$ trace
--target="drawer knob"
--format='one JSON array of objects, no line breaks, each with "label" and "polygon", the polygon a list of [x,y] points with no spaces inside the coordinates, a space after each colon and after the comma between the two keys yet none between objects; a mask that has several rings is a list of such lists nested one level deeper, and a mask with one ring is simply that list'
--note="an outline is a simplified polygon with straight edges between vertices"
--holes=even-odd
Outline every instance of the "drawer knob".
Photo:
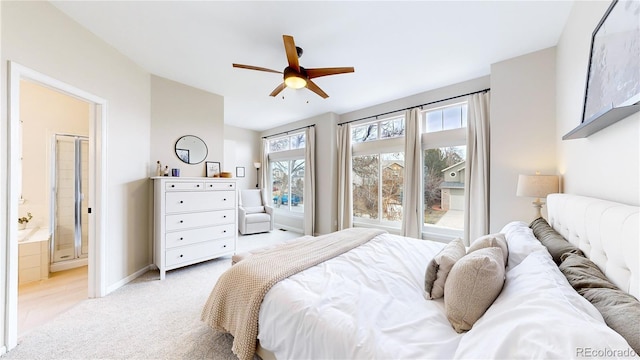
[{"label": "drawer knob", "polygon": [[184,201],[180,200],[182,201],[179,201],[180,204],[184,203]]},{"label": "drawer knob", "polygon": [[230,187],[233,187],[233,185],[231,184],[227,185]]},{"label": "drawer knob", "polygon": [[226,233],[228,231],[224,230],[223,229],[223,233]]},{"label": "drawer knob", "polygon": [[180,236],[179,240],[183,240],[185,238],[181,237]]},{"label": "drawer knob", "polygon": [[197,183],[196,187],[200,187],[199,183],[198,185]]},{"label": "drawer knob", "polygon": [[227,201],[227,199],[225,198],[223,198],[223,201]]},{"label": "drawer knob", "polygon": [[223,245],[223,248],[226,248],[226,245]]},{"label": "drawer knob", "polygon": [[172,188],[176,187],[174,186],[176,185],[171,185]]},{"label": "drawer knob", "polygon": [[179,257],[182,258],[183,257],[183,253],[182,255],[181,253]]},{"label": "drawer knob", "polygon": [[180,220],[179,223],[183,223],[183,220]]},{"label": "drawer knob", "polygon": [[224,215],[223,214],[223,218],[226,218],[228,216]]}]

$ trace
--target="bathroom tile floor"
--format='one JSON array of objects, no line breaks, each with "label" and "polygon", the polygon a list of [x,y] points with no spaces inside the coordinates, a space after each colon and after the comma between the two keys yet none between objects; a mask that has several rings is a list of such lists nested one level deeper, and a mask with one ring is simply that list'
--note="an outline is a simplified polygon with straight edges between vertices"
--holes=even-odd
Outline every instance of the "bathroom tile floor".
[{"label": "bathroom tile floor", "polygon": [[77,268],[58,272],[50,273],[49,279],[32,282],[20,285],[18,289],[18,337],[19,339],[30,331],[54,318],[58,315],[68,310],[83,300],[88,298],[88,267],[85,266]]}]

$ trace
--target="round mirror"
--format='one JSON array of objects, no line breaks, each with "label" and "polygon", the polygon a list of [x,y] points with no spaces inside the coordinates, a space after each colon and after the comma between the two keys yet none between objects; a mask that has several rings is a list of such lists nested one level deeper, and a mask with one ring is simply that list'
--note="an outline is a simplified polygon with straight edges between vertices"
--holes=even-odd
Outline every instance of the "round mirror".
[{"label": "round mirror", "polygon": [[197,164],[202,162],[206,157],[208,153],[207,147],[203,140],[195,136],[191,135],[185,135],[177,140],[175,147],[175,152],[178,158],[185,163],[190,164]]}]

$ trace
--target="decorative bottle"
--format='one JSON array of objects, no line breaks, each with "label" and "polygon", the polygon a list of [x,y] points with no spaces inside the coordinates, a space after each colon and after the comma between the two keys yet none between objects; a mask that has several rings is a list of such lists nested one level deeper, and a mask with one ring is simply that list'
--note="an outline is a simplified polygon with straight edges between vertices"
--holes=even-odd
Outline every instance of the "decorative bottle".
[{"label": "decorative bottle", "polygon": [[156,176],[162,176],[163,174],[162,167],[160,161],[157,161],[156,170]]}]

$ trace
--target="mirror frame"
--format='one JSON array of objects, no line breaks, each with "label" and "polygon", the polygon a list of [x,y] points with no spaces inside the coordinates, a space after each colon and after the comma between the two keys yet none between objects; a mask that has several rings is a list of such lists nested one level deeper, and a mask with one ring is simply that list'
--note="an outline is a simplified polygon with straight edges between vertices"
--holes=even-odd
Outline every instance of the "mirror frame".
[{"label": "mirror frame", "polygon": [[[194,135],[184,135],[177,140],[174,145],[174,151],[176,155],[179,160],[186,164],[190,164],[190,165],[202,163],[207,157],[208,153],[208,148],[205,142],[200,138]],[[186,140],[189,139],[193,139],[193,141],[200,141],[204,149],[204,155],[202,159],[198,159],[198,161],[193,161],[190,157],[186,162],[183,158],[184,153],[181,151],[191,151],[191,148],[179,147],[178,144],[181,140]],[[187,156],[189,156],[189,152],[187,152]]]}]

